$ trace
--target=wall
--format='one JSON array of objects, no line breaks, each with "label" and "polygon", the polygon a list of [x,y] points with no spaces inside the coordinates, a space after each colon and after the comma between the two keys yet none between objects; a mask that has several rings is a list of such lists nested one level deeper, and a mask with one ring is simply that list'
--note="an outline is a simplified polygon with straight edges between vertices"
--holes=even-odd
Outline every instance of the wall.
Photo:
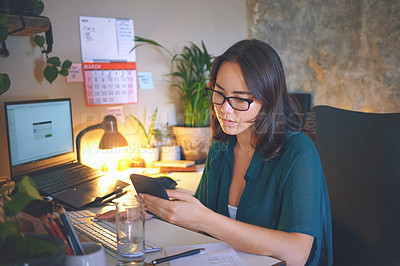
[{"label": "wall", "polygon": [[[78,16],[88,16],[130,18],[134,20],[135,28],[135,35],[156,40],[175,53],[180,52],[183,46],[193,42],[199,44],[202,39],[211,54],[218,55],[235,42],[247,37],[246,5],[244,1],[238,0],[205,0],[201,1],[191,0],[170,0],[166,1],[148,0],[143,1],[123,0],[114,1],[106,0],[87,0],[83,1],[75,0],[43,0],[45,7],[44,15],[49,17],[52,24],[54,39],[54,46],[53,55],[57,55],[62,59],[69,59],[74,63],[79,63],[81,59]],[[0,58],[0,72],[9,74],[12,84],[10,90],[0,97],[0,176],[9,174],[8,160],[3,102],[14,100],[71,97],[72,101],[74,131],[76,136],[78,132],[87,126],[101,122],[107,112],[106,107],[87,107],[82,83],[67,83],[64,78],[57,78],[51,86],[43,78],[39,66],[43,65],[43,58],[38,47],[33,47],[30,37],[9,36],[6,43],[10,53],[9,58]],[[147,124],[155,108],[159,108],[158,124],[167,122],[171,125],[178,123],[180,107],[177,93],[170,88],[166,76],[170,69],[170,56],[159,50],[151,47],[141,46],[136,51],[138,72],[153,72],[155,90],[139,91],[139,104],[123,105],[124,112],[136,115]],[[90,163],[84,155],[95,148],[101,132],[94,132],[83,138],[83,162]],[[130,145],[127,156],[133,157],[137,152],[137,134],[119,124],[122,133],[127,134]],[[229,5],[229,12],[225,11]]]},{"label": "wall", "polygon": [[274,47],[281,56],[285,68],[290,90],[308,92],[313,93],[315,105],[323,104],[352,110],[383,113],[400,111],[400,2],[396,0],[351,0],[319,1],[307,0],[291,1],[283,0],[279,1],[271,0],[247,0],[248,9],[249,31],[251,37],[266,41]]}]

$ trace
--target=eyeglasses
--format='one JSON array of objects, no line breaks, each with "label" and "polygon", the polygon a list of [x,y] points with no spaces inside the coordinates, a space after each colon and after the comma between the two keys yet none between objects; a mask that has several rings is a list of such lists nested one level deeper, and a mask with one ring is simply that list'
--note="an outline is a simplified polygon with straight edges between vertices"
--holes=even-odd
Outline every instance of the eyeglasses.
[{"label": "eyeglasses", "polygon": [[238,97],[227,97],[221,92],[212,89],[208,87],[205,87],[206,92],[207,96],[211,103],[218,105],[222,105],[225,101],[228,101],[229,105],[234,109],[240,111],[246,111],[250,108],[250,104],[255,101],[255,98],[251,99],[246,99]]}]

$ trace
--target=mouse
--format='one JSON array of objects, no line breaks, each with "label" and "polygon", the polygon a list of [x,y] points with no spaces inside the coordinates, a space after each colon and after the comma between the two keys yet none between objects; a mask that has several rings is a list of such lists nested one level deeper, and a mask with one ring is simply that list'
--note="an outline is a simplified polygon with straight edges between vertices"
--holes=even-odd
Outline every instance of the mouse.
[{"label": "mouse", "polygon": [[158,179],[163,183],[166,189],[174,189],[176,187],[177,183],[176,181],[169,177],[165,176],[163,176],[156,178]]}]

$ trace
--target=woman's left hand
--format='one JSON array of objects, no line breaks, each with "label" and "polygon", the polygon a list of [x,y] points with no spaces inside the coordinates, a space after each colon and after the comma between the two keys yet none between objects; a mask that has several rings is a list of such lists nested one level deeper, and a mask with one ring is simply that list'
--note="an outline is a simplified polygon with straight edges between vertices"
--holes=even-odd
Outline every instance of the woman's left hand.
[{"label": "woman's left hand", "polygon": [[199,200],[192,196],[186,193],[171,190],[167,190],[168,195],[171,200],[167,200],[147,194],[140,194],[139,196],[144,200],[146,209],[154,214],[167,221],[174,224],[193,230],[197,230],[202,231],[200,227],[203,222],[204,224],[204,218],[210,210],[203,205]]}]

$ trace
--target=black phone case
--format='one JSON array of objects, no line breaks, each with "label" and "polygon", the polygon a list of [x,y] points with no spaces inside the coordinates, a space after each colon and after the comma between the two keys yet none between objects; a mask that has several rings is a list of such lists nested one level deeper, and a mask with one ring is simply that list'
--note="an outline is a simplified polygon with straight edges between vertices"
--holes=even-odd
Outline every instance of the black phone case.
[{"label": "black phone case", "polygon": [[141,193],[149,194],[155,196],[165,199],[169,200],[169,198],[167,194],[166,189],[162,181],[156,178],[153,178],[142,175],[136,174],[131,174],[130,178],[135,189],[138,194]]}]

